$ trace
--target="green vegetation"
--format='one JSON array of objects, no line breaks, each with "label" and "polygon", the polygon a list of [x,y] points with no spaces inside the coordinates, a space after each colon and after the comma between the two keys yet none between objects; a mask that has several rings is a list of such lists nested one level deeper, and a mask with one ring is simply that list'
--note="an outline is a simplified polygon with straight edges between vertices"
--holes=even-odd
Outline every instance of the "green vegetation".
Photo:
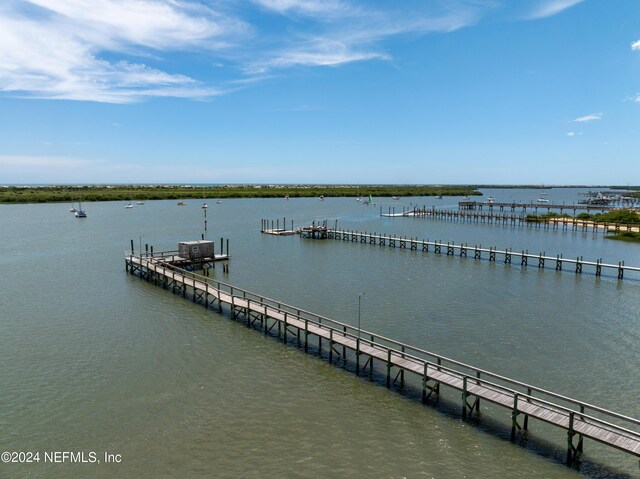
[{"label": "green vegetation", "polygon": [[525,219],[528,222],[541,222],[547,219],[555,218],[565,216],[567,215],[561,215],[557,213],[549,212],[551,213],[544,214],[542,215],[528,214]]},{"label": "green vegetation", "polygon": [[[579,213],[575,218],[579,220],[599,223],[633,225],[640,224],[640,214],[629,210],[617,210],[604,213],[591,214],[585,213]],[[569,214],[547,213],[549,214],[540,215],[528,214],[525,221],[532,222],[541,222],[548,219],[565,217],[568,218],[574,218]]]},{"label": "green vegetation", "polygon": [[576,216],[577,219],[588,221],[593,221],[597,223],[607,223],[630,224],[640,224],[640,215],[635,212],[627,210],[618,210],[605,213],[592,214],[582,213]]},{"label": "green vegetation", "polygon": [[301,197],[355,197],[359,195],[364,197],[421,196],[459,196],[482,195],[475,188],[468,186],[383,185],[227,185],[221,186],[157,185],[88,185],[86,186],[50,186],[34,187],[6,186],[0,187],[0,203],[23,203],[72,202],[81,198],[83,202],[98,201],[136,201],[166,199],[238,198]]},{"label": "green vegetation", "polygon": [[640,232],[633,232],[628,231],[622,232],[617,234],[606,236],[607,239],[619,240],[629,242],[635,242],[640,243]]}]

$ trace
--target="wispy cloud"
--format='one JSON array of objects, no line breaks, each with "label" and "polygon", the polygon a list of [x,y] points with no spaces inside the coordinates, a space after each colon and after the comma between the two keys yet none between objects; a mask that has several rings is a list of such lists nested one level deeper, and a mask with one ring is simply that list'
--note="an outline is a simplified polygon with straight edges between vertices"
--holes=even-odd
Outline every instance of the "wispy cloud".
[{"label": "wispy cloud", "polygon": [[593,113],[595,114],[591,114],[580,117],[573,120],[573,122],[581,122],[579,123],[589,122],[597,120],[601,120],[603,117],[603,113]]},{"label": "wispy cloud", "polygon": [[[336,67],[356,62],[391,60],[393,54],[386,41],[393,37],[451,32],[477,24],[486,16],[506,6],[498,0],[407,0],[400,3],[390,0],[265,0],[205,2],[198,0],[2,0],[0,7],[0,91],[19,97],[116,103],[132,103],[155,97],[167,97],[206,100],[299,67]],[[553,15],[583,0],[543,0],[531,18]],[[205,61],[187,70],[179,56],[196,56]]]},{"label": "wispy cloud", "polygon": [[335,0],[251,0],[256,4],[267,10],[282,14],[299,14],[313,16],[323,15],[322,16],[341,14],[351,11],[353,7],[349,4],[343,1]]},{"label": "wispy cloud", "polygon": [[[148,65],[128,60],[124,54],[142,54],[142,49],[158,52],[188,48],[223,48],[232,36],[246,30],[241,22],[231,20],[206,7],[172,0],[151,1],[103,0],[32,0],[28,6],[17,0],[9,0],[0,10],[0,90],[41,98],[83,100],[118,103],[129,103],[150,96],[167,96],[189,98],[207,98],[220,93],[220,89],[211,87],[180,73],[170,73]],[[114,60],[105,59],[104,53],[110,53]]]},{"label": "wispy cloud", "polygon": [[537,5],[526,17],[526,18],[531,20],[549,17],[561,13],[561,12],[583,2],[585,0],[545,0]]},{"label": "wispy cloud", "polygon": [[634,51],[640,51],[640,40],[637,41],[631,44],[631,49]]}]

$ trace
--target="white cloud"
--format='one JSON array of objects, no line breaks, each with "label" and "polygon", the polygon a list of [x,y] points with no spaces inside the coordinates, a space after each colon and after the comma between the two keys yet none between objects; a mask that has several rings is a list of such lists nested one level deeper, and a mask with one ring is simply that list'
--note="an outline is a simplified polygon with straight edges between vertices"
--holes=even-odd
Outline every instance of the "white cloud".
[{"label": "white cloud", "polygon": [[527,15],[526,19],[537,19],[549,17],[560,13],[565,10],[585,1],[583,0],[545,0]]},{"label": "white cloud", "polygon": [[294,13],[313,16],[318,15],[331,15],[348,12],[353,8],[350,5],[342,1],[336,0],[253,0],[254,3],[259,5],[264,8],[282,14]]},{"label": "white cloud", "polygon": [[82,100],[117,103],[129,103],[150,96],[167,96],[189,98],[207,98],[220,93],[220,89],[209,87],[185,75],[169,73],[147,65],[123,60],[105,60],[103,54],[108,52],[117,54],[143,48],[162,51],[184,48],[222,48],[223,41],[244,29],[241,23],[227,20],[208,8],[174,0],[149,1],[101,0],[32,0],[30,15],[26,15],[16,0],[10,0],[0,11],[0,90],[40,98]]},{"label": "white cloud", "polygon": [[[271,72],[303,66],[314,67],[338,66],[356,62],[391,59],[391,54],[382,43],[391,37],[409,34],[447,33],[476,24],[487,14],[505,6],[497,0],[407,0],[400,3],[390,0],[265,0],[205,2],[201,0],[0,0],[0,91],[22,97],[121,103],[132,103],[152,97],[171,97],[203,100],[239,89],[237,85],[248,85],[269,77]],[[545,0],[536,11],[538,17],[551,15],[577,4],[582,0]],[[206,61],[187,72],[178,55],[195,53]]]},{"label": "white cloud", "polygon": [[310,40],[288,50],[284,50],[276,53],[273,57],[251,65],[249,71],[259,73],[276,68],[283,68],[295,66],[335,66],[347,63],[376,59],[386,59],[390,58],[386,54],[379,52],[354,49],[349,43],[325,38],[318,38]]},{"label": "white cloud", "polygon": [[631,45],[631,49],[634,51],[640,51],[640,40],[638,40]]},{"label": "white cloud", "polygon": [[573,120],[575,122],[588,122],[597,120],[601,120],[603,116],[603,113],[593,113],[595,114],[591,114],[580,117]]},{"label": "white cloud", "polygon": [[576,133],[574,132],[567,132],[566,135],[570,137],[575,136]]}]

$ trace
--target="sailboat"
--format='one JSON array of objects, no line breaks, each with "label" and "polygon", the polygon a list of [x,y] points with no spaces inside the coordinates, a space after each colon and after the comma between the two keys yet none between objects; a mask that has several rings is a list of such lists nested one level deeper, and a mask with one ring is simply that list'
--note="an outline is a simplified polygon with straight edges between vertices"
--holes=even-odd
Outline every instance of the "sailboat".
[{"label": "sailboat", "polygon": [[131,203],[127,203],[129,204],[125,205],[125,208],[128,209],[134,208],[133,204]]},{"label": "sailboat", "polygon": [[74,205],[74,203],[72,200],[72,206],[69,211],[73,213],[75,213],[77,210]]},{"label": "sailboat", "polygon": [[86,218],[87,216],[86,212],[82,209],[81,203],[81,199],[80,198],[78,208],[75,212],[75,217],[78,218]]}]

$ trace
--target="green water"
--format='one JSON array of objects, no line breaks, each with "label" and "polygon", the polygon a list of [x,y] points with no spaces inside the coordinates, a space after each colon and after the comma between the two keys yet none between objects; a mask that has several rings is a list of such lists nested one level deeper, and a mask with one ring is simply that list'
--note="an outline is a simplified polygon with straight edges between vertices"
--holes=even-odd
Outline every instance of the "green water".
[{"label": "green water", "polygon": [[[77,451],[120,454],[120,463],[62,463],[0,464],[0,478],[39,477],[469,477],[638,477],[638,459],[585,440],[585,460],[579,470],[563,467],[566,434],[531,420],[529,441],[523,446],[509,442],[509,412],[484,406],[480,421],[461,421],[458,392],[444,390],[438,406],[422,406],[411,389],[402,394],[268,337],[125,273],[123,254],[133,238],[135,245],[153,244],[156,251],[175,248],[178,241],[198,239],[203,229],[203,211],[195,200],[180,208],[172,201],[156,201],[129,210],[119,203],[86,204],[87,220],[75,219],[64,204],[0,206],[0,451]],[[634,417],[640,417],[638,360],[640,356],[640,278],[614,278],[538,269],[342,242],[312,242],[293,237],[272,237],[259,234],[260,218],[286,217],[298,224],[327,218],[346,228],[547,253],[640,265],[639,245],[604,240],[603,235],[403,218],[379,218],[379,207],[419,205],[454,206],[459,199],[411,198],[366,207],[352,199],[265,199],[208,201],[208,236],[230,238],[230,274],[215,269],[217,279],[355,325],[359,295],[362,291],[362,328]],[[497,201],[536,199],[536,191],[488,191]],[[578,201],[577,190],[550,189],[549,200]]]}]

